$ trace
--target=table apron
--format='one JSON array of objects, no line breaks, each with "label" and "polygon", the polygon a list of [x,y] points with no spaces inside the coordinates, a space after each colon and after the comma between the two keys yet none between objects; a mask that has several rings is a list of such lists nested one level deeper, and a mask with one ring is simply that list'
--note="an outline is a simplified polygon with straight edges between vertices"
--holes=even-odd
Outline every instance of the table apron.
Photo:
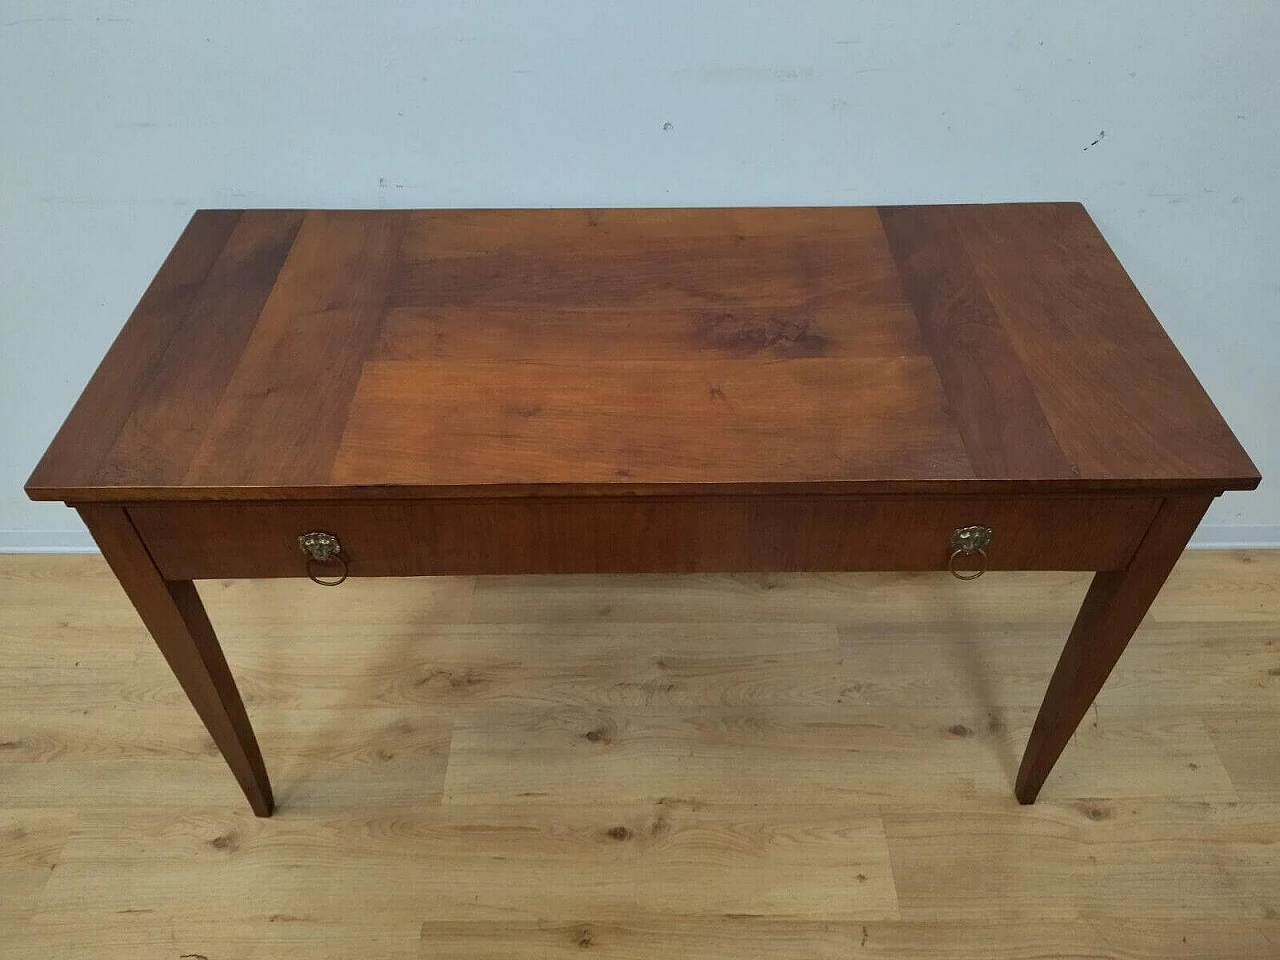
[{"label": "table apron", "polygon": [[811,497],[541,498],[478,500],[147,503],[127,506],[128,514],[165,579],[304,577],[306,571],[297,537],[314,529],[337,535],[352,576],[407,576],[564,573],[656,573],[941,570],[947,567],[952,533],[958,527],[982,525],[994,531],[986,562],[989,569],[1114,570],[1126,567],[1162,502],[1159,496],[1109,495],[1066,497]]}]

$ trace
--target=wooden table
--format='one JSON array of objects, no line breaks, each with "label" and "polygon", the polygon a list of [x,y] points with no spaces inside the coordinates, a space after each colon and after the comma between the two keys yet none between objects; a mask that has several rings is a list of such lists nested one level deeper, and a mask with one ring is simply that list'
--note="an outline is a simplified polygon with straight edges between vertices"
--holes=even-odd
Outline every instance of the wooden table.
[{"label": "wooden table", "polygon": [[201,211],[194,216],[27,484],[29,496],[76,507],[259,815],[273,812],[272,791],[248,717],[192,580],[214,578],[755,571],[1058,569],[1097,571],[1048,688],[1017,777],[1017,799],[1030,804],[1215,496],[1258,485],[1259,474],[1078,203],[936,207],[655,210],[428,211]]}]

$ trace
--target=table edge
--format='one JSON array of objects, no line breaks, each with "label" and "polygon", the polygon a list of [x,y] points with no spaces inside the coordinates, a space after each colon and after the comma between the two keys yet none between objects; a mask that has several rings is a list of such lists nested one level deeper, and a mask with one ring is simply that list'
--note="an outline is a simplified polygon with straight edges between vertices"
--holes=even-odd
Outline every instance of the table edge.
[{"label": "table edge", "polygon": [[766,498],[792,496],[987,496],[995,494],[1013,496],[1076,496],[1128,494],[1181,495],[1253,490],[1262,479],[1255,474],[1222,478],[1147,478],[1092,480],[1087,481],[1052,479],[1033,480],[989,479],[691,483],[569,483],[465,485],[359,485],[355,486],[223,487],[174,486],[164,487],[61,487],[30,484],[24,489],[30,500],[71,504],[104,503],[291,501],[358,501],[480,499],[686,497],[748,496]]}]

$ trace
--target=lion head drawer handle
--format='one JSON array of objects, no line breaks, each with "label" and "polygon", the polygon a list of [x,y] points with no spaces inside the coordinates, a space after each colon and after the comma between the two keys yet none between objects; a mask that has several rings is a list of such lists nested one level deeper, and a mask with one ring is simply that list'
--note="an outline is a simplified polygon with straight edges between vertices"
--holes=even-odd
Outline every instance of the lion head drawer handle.
[{"label": "lion head drawer handle", "polygon": [[[994,533],[991,528],[983,526],[970,526],[958,528],[953,532],[950,543],[952,551],[948,563],[948,569],[957,579],[969,581],[981,577],[986,571],[987,554],[985,549],[991,542]],[[958,558],[971,556],[975,554],[980,555],[983,565],[974,572],[961,572],[955,567]]]},{"label": "lion head drawer handle", "polygon": [[[330,533],[319,531],[311,531],[298,537],[299,546],[305,557],[305,567],[308,577],[317,584],[327,586],[336,586],[342,584],[348,577],[348,565],[346,559],[340,555],[341,545],[337,537]],[[335,579],[322,579],[315,571],[316,564],[340,564],[340,575]]]}]

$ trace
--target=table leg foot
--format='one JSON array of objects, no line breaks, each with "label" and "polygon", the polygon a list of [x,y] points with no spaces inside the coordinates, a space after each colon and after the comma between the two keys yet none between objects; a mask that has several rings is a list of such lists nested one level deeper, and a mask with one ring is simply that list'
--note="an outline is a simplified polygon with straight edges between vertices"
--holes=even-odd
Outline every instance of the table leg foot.
[{"label": "table leg foot", "polygon": [[1031,733],[1016,779],[1015,794],[1021,804],[1033,804],[1041,787],[1136,630],[1212,500],[1211,495],[1166,498],[1126,569],[1096,573],[1054,672]]},{"label": "table leg foot", "polygon": [[78,510],[105,557],[242,788],[256,816],[269,817],[274,809],[274,800],[260,750],[240,696],[197,591],[191,581],[166,581],[156,568],[124,508],[104,505],[80,506]]}]

